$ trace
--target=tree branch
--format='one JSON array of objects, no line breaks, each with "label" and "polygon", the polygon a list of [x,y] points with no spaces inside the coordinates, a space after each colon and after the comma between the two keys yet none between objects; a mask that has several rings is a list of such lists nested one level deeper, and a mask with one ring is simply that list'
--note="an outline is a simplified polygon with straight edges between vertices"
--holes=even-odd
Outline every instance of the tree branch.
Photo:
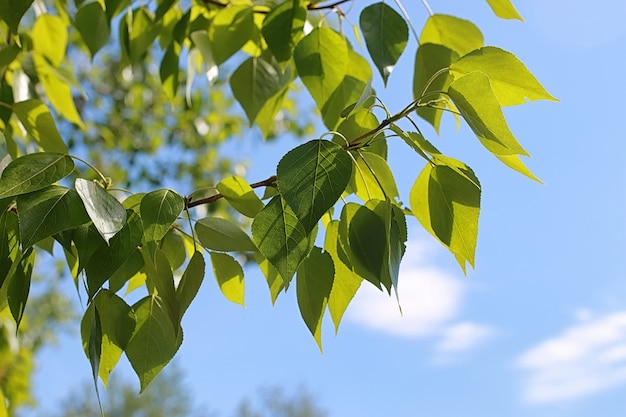
[{"label": "tree branch", "polygon": [[[224,197],[221,193],[219,193],[212,196],[193,201],[192,201],[190,196],[186,200],[186,209],[192,208],[204,204],[210,204]],[[267,187],[275,185],[277,179],[278,178],[274,175],[264,180],[249,185],[253,188]]]}]

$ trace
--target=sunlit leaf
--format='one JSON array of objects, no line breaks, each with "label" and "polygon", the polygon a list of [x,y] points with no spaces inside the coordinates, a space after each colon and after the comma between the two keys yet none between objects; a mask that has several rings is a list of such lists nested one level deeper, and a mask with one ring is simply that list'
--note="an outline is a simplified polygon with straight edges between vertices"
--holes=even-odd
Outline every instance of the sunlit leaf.
[{"label": "sunlit leaf", "polygon": [[30,99],[25,101],[20,102],[13,104],[13,110],[28,133],[39,145],[45,152],[51,152],[68,153],[67,148],[58,131],[54,121],[48,109],[43,103],[36,99]]},{"label": "sunlit leaf", "polygon": [[72,160],[69,156],[57,153],[36,153],[32,154],[28,154],[14,160],[4,169],[0,178],[0,198],[10,197],[19,195],[42,189],[52,184],[70,174],[74,169],[74,164]]},{"label": "sunlit leaf", "polygon": [[256,247],[248,235],[235,223],[229,220],[216,217],[207,217],[196,222],[195,226],[195,230],[199,240],[203,247],[211,250],[226,251],[256,251]]},{"label": "sunlit leaf", "polygon": [[87,211],[95,226],[106,242],[108,243],[112,237],[124,227],[127,217],[126,211],[120,202],[102,187],[94,181],[89,181],[78,177],[75,182],[75,188],[83,202]]},{"label": "sunlit leaf", "polygon": [[217,184],[217,189],[231,205],[235,209],[242,214],[248,217],[253,218],[263,209],[264,205],[257,195],[254,192],[251,186],[242,178],[238,176],[231,176],[224,179]]},{"label": "sunlit leaf", "polygon": [[90,52],[92,59],[99,50],[108,42],[110,35],[110,30],[109,21],[101,4],[97,2],[90,2],[82,5],[77,11],[75,17],[75,26]]},{"label": "sunlit leaf", "polygon": [[265,277],[270,291],[271,300],[273,305],[275,303],[278,296],[283,289],[285,289],[284,281],[274,266],[260,253],[256,251],[255,256],[255,260],[258,264],[259,268]]},{"label": "sunlit leaf", "polygon": [[174,101],[179,87],[179,63],[180,45],[174,41],[166,50],[163,56],[159,70],[160,79],[164,90],[170,101]]},{"label": "sunlit leaf", "polygon": [[379,155],[369,152],[358,152],[354,155],[356,162],[352,178],[352,186],[356,195],[364,201],[372,199],[384,200],[397,198],[399,194],[393,174],[386,161]]},{"label": "sunlit leaf", "polygon": [[33,49],[44,57],[54,66],[59,66],[65,57],[68,35],[66,25],[60,17],[50,14],[41,14],[35,21],[31,34],[33,41]]},{"label": "sunlit leaf", "polygon": [[216,65],[220,65],[242,48],[248,41],[251,37],[255,27],[253,16],[253,8],[248,5],[239,5],[221,9],[215,16],[212,21],[208,31],[208,36],[212,46],[212,50]]},{"label": "sunlit leaf", "polygon": [[[190,37],[193,41],[203,60],[205,68],[205,73],[210,84],[213,84],[216,80],[219,74],[218,64],[215,59],[213,52],[213,47],[206,30],[191,32]],[[189,90],[191,81],[193,81],[193,77],[189,76],[189,72],[194,70],[191,60],[192,54],[190,54],[190,58],[188,61],[188,72],[187,89]]]},{"label": "sunlit leaf", "polygon": [[306,9],[301,0],[289,0],[279,4],[272,9],[264,19],[262,29],[262,33],[272,54],[280,63],[290,59],[296,44],[304,35],[303,30],[306,17]]},{"label": "sunlit leaf", "polygon": [[508,19],[514,19],[523,20],[521,16],[517,11],[513,5],[510,0],[487,0],[487,2],[497,16],[501,18]]},{"label": "sunlit leaf", "polygon": [[244,306],[244,276],[242,267],[234,258],[227,254],[215,252],[210,252],[211,260],[214,274],[223,295],[229,300],[240,305]]},{"label": "sunlit leaf", "polygon": [[420,44],[425,44],[430,43],[442,45],[456,52],[462,56],[473,50],[477,49],[483,46],[483,37],[481,31],[472,22],[449,15],[435,14],[428,18],[423,28],[420,38]]},{"label": "sunlit leaf", "polygon": [[132,63],[140,61],[154,41],[161,30],[161,22],[155,22],[154,17],[147,7],[142,6],[134,10],[127,15],[127,20],[130,20],[130,24],[127,28],[128,40],[128,56]]}]

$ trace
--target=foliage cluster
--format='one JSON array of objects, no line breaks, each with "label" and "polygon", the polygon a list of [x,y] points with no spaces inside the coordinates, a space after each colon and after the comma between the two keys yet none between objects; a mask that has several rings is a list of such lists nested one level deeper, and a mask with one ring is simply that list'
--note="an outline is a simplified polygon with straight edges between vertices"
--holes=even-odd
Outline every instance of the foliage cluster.
[{"label": "foliage cluster", "polygon": [[[0,0],[0,144],[0,307],[10,312],[18,327],[22,321],[38,250],[61,249],[78,291],[85,294],[87,305],[81,326],[84,348],[96,379],[106,381],[123,352],[138,375],[142,391],[175,354],[183,340],[181,320],[204,279],[207,258],[223,296],[236,303],[244,304],[244,260],[255,262],[266,277],[273,303],[295,280],[299,311],[321,349],[321,320],[328,309],[337,330],[344,312],[363,280],[390,294],[397,289],[399,268],[407,239],[406,216],[415,216],[422,226],[451,251],[462,268],[474,265],[481,192],[479,180],[467,164],[441,153],[420,131],[415,114],[438,131],[444,111],[467,123],[483,146],[507,166],[536,180],[520,157],[528,155],[508,127],[501,108],[540,99],[555,100],[512,53],[485,44],[479,27],[461,18],[433,13],[424,1],[429,16],[419,35],[398,0],[395,8],[384,2],[371,3],[361,10],[355,38],[363,39],[372,64],[355,50],[343,30],[345,0],[332,3],[297,0],[255,2],[248,0],[141,1],[124,0],[66,1]],[[88,130],[80,110],[81,88],[71,64],[85,54],[93,60],[109,48],[119,50],[121,72],[131,69],[129,88],[137,86],[131,70],[148,62],[157,62],[161,90],[174,108],[200,122],[216,115],[202,111],[211,103],[193,104],[194,78],[201,71],[210,85],[226,72],[232,94],[249,119],[266,136],[274,135],[293,82],[300,82],[312,98],[328,133],[302,144],[285,154],[268,178],[251,184],[236,174],[217,180],[211,195],[183,195],[167,187],[123,197],[103,165],[69,153],[70,135],[57,127],[64,119],[80,132]],[[394,114],[376,97],[372,82],[376,71],[386,85],[412,31],[417,41],[413,83],[414,100]],[[387,156],[387,140],[399,139],[425,160],[410,192],[408,205],[402,203]],[[497,17],[521,19],[509,0],[487,0]],[[196,208],[211,206],[225,200],[236,219]],[[100,120],[95,135],[115,144],[115,134]],[[151,108],[145,125],[133,126],[134,132],[149,128],[162,114]],[[95,181],[76,167],[78,161],[97,174]],[[189,132],[168,138],[173,145],[195,134]],[[123,111],[115,124],[124,127]],[[138,300],[129,305],[128,293]]]}]

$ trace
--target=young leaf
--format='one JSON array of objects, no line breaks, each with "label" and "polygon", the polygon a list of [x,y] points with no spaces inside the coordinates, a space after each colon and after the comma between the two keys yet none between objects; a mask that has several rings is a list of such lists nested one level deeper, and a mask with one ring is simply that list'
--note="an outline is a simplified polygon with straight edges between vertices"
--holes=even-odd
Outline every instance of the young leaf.
[{"label": "young leaf", "polygon": [[16,323],[16,328],[18,328],[22,319],[30,288],[32,272],[34,264],[35,252],[30,247],[22,256],[15,270],[8,283],[7,296],[7,300],[10,311]]},{"label": "young leaf", "polygon": [[469,167],[465,167],[464,171],[465,175],[459,174],[458,170],[445,165],[435,165],[427,164],[416,180],[410,192],[410,202],[412,211],[424,228],[444,244],[457,258],[463,268],[466,261],[473,267],[478,228],[478,223],[481,191],[479,182]]},{"label": "young leaf", "polygon": [[16,35],[18,34],[18,27],[21,19],[33,2],[33,0],[0,0],[0,20],[4,21],[8,26],[11,32]]},{"label": "young leaf", "polygon": [[50,14],[42,14],[37,17],[32,29],[31,36],[34,50],[46,58],[54,67],[59,67],[65,57],[68,35],[67,30],[67,26],[60,17]]},{"label": "young leaf", "polygon": [[423,28],[420,38],[420,45],[430,43],[442,45],[456,52],[462,56],[473,50],[483,46],[483,36],[481,32],[472,22],[452,16],[439,14],[434,14],[428,19]]},{"label": "young leaf", "polygon": [[255,28],[253,16],[253,8],[248,5],[239,5],[225,8],[218,12],[213,19],[209,28],[208,34],[210,42],[212,46],[212,50],[216,65],[220,65],[242,48],[251,38]]},{"label": "young leaf", "polygon": [[341,83],[348,70],[349,59],[347,42],[339,34],[327,27],[320,27],[313,30],[299,42],[294,51],[294,58],[298,73],[303,83],[313,98],[318,108],[323,109],[328,100]]},{"label": "young leaf", "polygon": [[265,277],[269,288],[271,297],[272,305],[274,305],[278,296],[283,289],[285,289],[285,286],[281,276],[276,269],[260,252],[255,252],[255,259],[261,271]]},{"label": "young leaf", "polygon": [[90,221],[78,194],[73,190],[58,186],[50,186],[44,189],[18,196],[16,200],[20,221],[20,236],[23,248],[27,248],[39,241],[62,231],[74,228]]},{"label": "young leaf", "polygon": [[236,176],[232,176],[224,179],[217,184],[217,189],[231,205],[235,209],[242,214],[253,219],[263,208],[264,204],[254,192],[252,188],[242,177]]},{"label": "young leaf", "polygon": [[78,177],[75,181],[75,188],[83,202],[86,210],[94,225],[106,242],[109,243],[112,237],[124,227],[127,219],[127,213],[121,203],[94,181],[89,181]]},{"label": "young leaf", "polygon": [[176,289],[176,295],[179,308],[179,323],[187,309],[193,300],[195,298],[203,280],[205,271],[205,261],[202,252],[197,251],[191,258],[183,275]]},{"label": "young leaf", "polygon": [[487,0],[487,2],[495,14],[499,17],[505,19],[517,19],[523,21],[523,19],[517,11],[513,5],[510,0]]},{"label": "young leaf", "polygon": [[387,4],[380,2],[371,5],[362,10],[360,17],[360,25],[369,52],[384,81],[385,85],[395,65],[407,44],[408,40],[408,27],[403,17]]},{"label": "young leaf", "polygon": [[75,26],[90,52],[92,59],[99,50],[108,42],[110,35],[110,30],[109,21],[100,3],[96,2],[84,4],[77,10],[75,17]]},{"label": "young leaf", "polygon": [[528,100],[549,100],[558,101],[550,95],[520,60],[514,54],[495,47],[483,47],[464,56],[450,66],[450,70],[456,79],[475,71],[480,71],[488,77],[491,87],[501,106],[524,104]]},{"label": "young leaf", "polygon": [[227,299],[235,303],[245,306],[244,301],[244,276],[242,267],[234,258],[227,254],[215,252],[210,252],[211,259],[214,275],[223,294]]},{"label": "young leaf", "polygon": [[156,295],[149,295],[139,301],[132,306],[136,319],[135,330],[125,349],[126,355],[139,379],[141,393],[173,357],[177,351],[182,341],[182,331],[177,332],[161,299]]},{"label": "young leaf", "polygon": [[333,284],[333,280],[335,273],[332,256],[326,252],[322,252],[320,248],[314,247],[298,269],[296,281],[296,290],[299,309],[302,317],[321,350],[322,350],[321,333],[322,321]]},{"label": "young leaf", "polygon": [[332,142],[324,140],[313,140],[297,147],[288,152],[280,161],[277,168],[277,184],[283,198],[292,209],[307,233],[313,229],[323,214],[334,205],[345,189],[351,177],[352,171],[352,161],[348,153],[340,146]]},{"label": "young leaf", "polygon": [[306,230],[293,211],[279,195],[272,198],[265,207],[255,218],[252,224],[252,233],[253,239],[262,255],[276,268],[280,274],[286,289],[301,262],[306,257],[315,238],[311,233]]},{"label": "young leaf", "polygon": [[242,252],[249,251],[256,251],[256,247],[248,235],[236,224],[229,220],[216,217],[207,217],[196,222],[195,229],[199,240],[203,247],[211,250],[226,251],[238,251]]},{"label": "young leaf", "polygon": [[128,45],[128,57],[133,64],[141,60],[160,32],[161,30],[161,23],[155,21],[151,11],[147,7],[143,6],[129,12],[125,20],[129,20],[131,24],[127,27]]},{"label": "young leaf", "polygon": [[261,30],[271,52],[278,62],[283,62],[288,61],[291,57],[296,44],[304,35],[303,30],[307,11],[301,0],[290,0],[281,3],[274,7],[266,16]]},{"label": "young leaf", "polygon": [[74,164],[72,160],[69,156],[57,153],[35,153],[25,155],[10,162],[3,171],[0,180],[0,198],[11,197],[42,189],[69,175],[74,169]]},{"label": "young leaf", "polygon": [[29,99],[29,100],[18,102],[13,105],[13,110],[26,130],[44,151],[49,152],[68,153],[67,148],[60,135],[51,114],[46,106],[40,101],[36,99]]},{"label": "young leaf", "polygon": [[352,187],[356,195],[364,201],[372,199],[383,200],[397,198],[399,194],[393,174],[386,161],[380,156],[370,152],[357,152],[355,155],[356,165],[352,177]]},{"label": "young leaf", "polygon": [[140,212],[144,228],[144,234],[145,238],[148,242],[155,241],[159,241],[163,238],[184,208],[184,201],[182,197],[174,191],[167,189],[163,189],[149,192],[142,198],[140,206]]}]

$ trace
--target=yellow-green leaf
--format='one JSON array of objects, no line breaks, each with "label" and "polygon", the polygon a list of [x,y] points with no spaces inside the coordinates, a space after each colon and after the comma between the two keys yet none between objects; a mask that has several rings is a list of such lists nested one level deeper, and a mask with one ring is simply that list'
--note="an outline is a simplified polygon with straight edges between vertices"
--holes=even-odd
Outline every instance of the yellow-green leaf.
[{"label": "yellow-green leaf", "polygon": [[499,17],[505,19],[513,19],[524,20],[521,16],[517,11],[513,5],[510,0],[487,0],[487,2],[495,14]]},{"label": "yellow-green leaf", "polygon": [[214,275],[223,294],[227,299],[233,302],[244,306],[244,276],[242,267],[233,257],[227,254],[215,252],[210,252],[211,259]]},{"label": "yellow-green leaf", "polygon": [[59,66],[64,59],[67,43],[68,36],[67,31],[67,27],[63,21],[59,16],[48,14],[42,14],[37,19],[33,27],[31,35],[33,40],[33,49],[44,57],[54,66]]},{"label": "yellow-green leaf", "polygon": [[252,188],[242,177],[236,176],[232,176],[224,179],[217,184],[217,189],[231,205],[235,209],[242,214],[253,219],[263,208],[264,204],[254,192]]},{"label": "yellow-green leaf", "polygon": [[420,38],[420,44],[432,43],[444,46],[456,52],[460,55],[464,55],[472,50],[477,49],[483,46],[483,36],[480,30],[472,22],[452,16],[439,14],[436,14],[429,17],[423,28]]},{"label": "yellow-green leaf", "polygon": [[52,117],[47,107],[40,101],[36,99],[29,99],[29,100],[18,102],[13,105],[13,110],[24,127],[29,134],[38,144],[44,151],[49,152],[68,153],[68,150],[59,133]]}]

